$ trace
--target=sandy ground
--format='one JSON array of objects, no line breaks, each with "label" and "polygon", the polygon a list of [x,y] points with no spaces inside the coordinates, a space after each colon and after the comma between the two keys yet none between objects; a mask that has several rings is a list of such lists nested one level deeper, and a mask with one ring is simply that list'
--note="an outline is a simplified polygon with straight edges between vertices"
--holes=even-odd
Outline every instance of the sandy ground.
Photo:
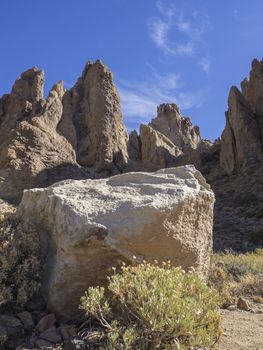
[{"label": "sandy ground", "polygon": [[250,312],[238,310],[230,311],[226,310],[222,310],[223,326],[224,332],[219,343],[219,350],[263,350],[263,304],[251,304],[253,312]]}]

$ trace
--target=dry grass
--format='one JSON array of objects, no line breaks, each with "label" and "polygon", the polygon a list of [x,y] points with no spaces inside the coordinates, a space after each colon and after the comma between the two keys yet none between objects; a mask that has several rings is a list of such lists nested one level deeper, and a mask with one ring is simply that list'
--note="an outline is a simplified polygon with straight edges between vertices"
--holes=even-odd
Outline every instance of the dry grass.
[{"label": "dry grass", "polygon": [[214,254],[209,284],[219,291],[222,300],[222,304],[228,304],[233,302],[240,296],[250,297],[259,300],[257,301],[263,300],[263,249],[258,249],[254,252],[243,254],[236,254],[229,252],[222,254]]}]

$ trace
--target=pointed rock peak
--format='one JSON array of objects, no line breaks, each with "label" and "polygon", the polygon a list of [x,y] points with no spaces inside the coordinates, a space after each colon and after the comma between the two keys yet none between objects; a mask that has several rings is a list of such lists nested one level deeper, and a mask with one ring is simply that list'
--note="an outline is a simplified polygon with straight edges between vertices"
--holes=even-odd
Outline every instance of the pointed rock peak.
[{"label": "pointed rock peak", "polygon": [[27,70],[21,74],[20,78],[17,79],[14,84],[11,93],[12,98],[20,100],[26,100],[32,103],[38,101],[44,97],[44,72],[36,67],[34,67]]},{"label": "pointed rock peak", "polygon": [[85,76],[89,70],[93,65],[93,61],[89,60],[88,59],[87,63],[86,63],[84,68],[82,72],[82,77],[86,77]]},{"label": "pointed rock peak", "polygon": [[263,158],[262,148],[263,132],[263,61],[254,59],[252,63],[252,68],[249,75],[249,78],[245,78],[241,83],[241,93],[237,87],[232,86],[229,93],[228,102],[228,110],[226,114],[226,125],[222,135],[220,159],[220,163],[222,167],[226,172],[231,173],[254,167],[261,163]]},{"label": "pointed rock peak", "polygon": [[229,101],[234,97],[235,98],[239,98],[237,97],[241,98],[243,97],[241,92],[240,91],[236,86],[232,86],[230,89],[228,99],[228,103],[229,105]]},{"label": "pointed rock peak", "polygon": [[253,59],[252,64],[251,63],[252,70],[255,69],[256,69],[260,68],[263,64],[263,60],[261,60],[261,61],[257,59]]},{"label": "pointed rock peak", "polygon": [[106,67],[106,65],[101,61],[103,60],[98,59],[97,61],[96,59],[95,65],[97,66]]},{"label": "pointed rock peak", "polygon": [[113,78],[113,75],[109,68],[100,60],[98,60],[92,65],[91,70],[97,74],[101,77],[105,76],[106,77],[110,79],[112,82]]},{"label": "pointed rock peak", "polygon": [[40,71],[37,67],[32,67],[21,74],[21,79],[27,80],[34,79],[36,75],[43,75],[44,77],[44,73],[41,69]]},{"label": "pointed rock peak", "polygon": [[59,127],[61,134],[66,137],[76,150],[77,158],[80,165],[91,167],[101,172],[106,169],[111,173],[118,172],[125,167],[128,161],[127,146],[128,136],[123,121],[120,106],[120,100],[118,92],[114,84],[112,74],[106,65],[98,60],[94,63],[90,61],[86,63],[82,75],[77,82],[63,100],[64,111]]},{"label": "pointed rock peak", "polygon": [[157,111],[157,117],[151,121],[149,125],[154,129],[160,132],[167,137],[177,146],[184,151],[189,148],[196,149],[201,139],[200,133],[198,128],[194,126],[189,118],[186,118],[181,115],[179,108],[175,103],[165,103],[158,106]]},{"label": "pointed rock peak", "polygon": [[82,78],[85,78],[89,71],[95,72],[99,75],[100,73],[102,76],[106,75],[110,75],[108,76],[113,77],[112,73],[108,67],[100,60],[96,60],[96,61],[94,64],[93,61],[89,60],[86,64],[83,70],[82,74]]},{"label": "pointed rock peak", "polygon": [[50,93],[52,92],[56,92],[59,98],[62,99],[63,96],[66,90],[64,88],[64,84],[63,80],[60,80],[59,82],[54,85],[53,86],[50,92]]},{"label": "pointed rock peak", "polygon": [[167,115],[169,113],[173,113],[180,114],[180,111],[178,106],[174,103],[169,103],[171,104],[165,103],[164,104],[160,104],[157,108],[157,112],[158,116],[161,115]]}]

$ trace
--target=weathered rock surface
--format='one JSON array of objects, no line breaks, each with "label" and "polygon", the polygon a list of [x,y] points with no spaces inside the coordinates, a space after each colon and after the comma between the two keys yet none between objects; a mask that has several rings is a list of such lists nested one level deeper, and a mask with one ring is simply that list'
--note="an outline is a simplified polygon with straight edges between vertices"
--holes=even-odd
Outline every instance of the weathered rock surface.
[{"label": "weathered rock surface", "polygon": [[128,148],[129,160],[135,162],[140,162],[142,158],[141,149],[141,139],[140,137],[134,129],[129,135],[128,146]]},{"label": "weathered rock surface", "polygon": [[168,167],[175,166],[177,157],[182,153],[178,147],[174,145],[172,141],[163,134],[155,130],[151,126],[147,126],[142,124],[140,128],[141,157],[143,164],[146,168],[151,170],[155,170]]},{"label": "weathered rock surface", "polygon": [[127,149],[128,135],[124,126],[120,109],[120,102],[118,93],[114,84],[112,75],[108,68],[100,61],[93,64],[88,62],[81,76],[74,87],[69,91],[65,91],[61,82],[53,86],[46,100],[44,96],[44,73],[35,67],[24,72],[16,81],[10,94],[0,98],[0,196],[5,199],[20,201],[23,189],[47,186],[57,181],[68,178],[98,177],[110,175],[122,172],[128,164],[128,154]]},{"label": "weathered rock surface", "polygon": [[48,244],[43,244],[43,249],[47,251],[45,291],[50,309],[65,316],[72,316],[77,310],[79,298],[90,285],[104,284],[112,266],[117,266],[121,261],[132,262],[135,255],[138,260],[170,260],[174,266],[182,265],[185,270],[193,265],[201,276],[206,276],[209,268],[212,243],[212,229],[214,194],[200,173],[191,165],[182,167],[165,169],[152,173],[128,173],[99,180],[64,181],[45,189],[25,190],[19,209],[19,214],[25,226],[33,221],[43,227],[43,232],[48,232]]},{"label": "weathered rock surface", "polygon": [[149,125],[140,125],[140,136],[134,130],[130,135],[128,151],[133,168],[137,170],[138,166],[142,169],[153,171],[162,168],[189,164],[193,164],[199,168],[201,164],[201,153],[209,147],[207,141],[201,139],[199,128],[192,125],[190,119],[182,116],[177,105],[165,103],[157,107],[157,117],[153,119]]},{"label": "weathered rock surface", "polygon": [[198,145],[201,140],[199,129],[197,126],[193,126],[190,119],[182,116],[178,107],[176,104],[161,104],[157,109],[157,117],[151,121],[150,126],[164,135],[173,142],[174,145],[178,147],[184,152],[190,149],[197,149]]},{"label": "weathered rock surface", "polygon": [[74,150],[64,137],[60,136],[56,131],[56,127],[62,115],[62,97],[64,93],[63,86],[61,82],[54,86],[50,92],[46,101],[43,96],[44,74],[35,67],[21,74],[23,75],[15,82],[10,95],[5,95],[0,101],[1,108],[0,125],[0,197],[13,200],[20,199],[23,189],[41,186],[47,186],[56,181],[67,178],[78,178],[84,175],[76,161]]},{"label": "weathered rock surface", "polygon": [[228,173],[241,172],[246,169],[255,167],[262,162],[263,158],[263,61],[253,60],[249,80],[245,79],[241,84],[242,88],[242,94],[236,87],[232,87],[229,94],[228,103],[229,108],[226,114],[226,125],[222,135],[220,162],[223,169]]},{"label": "weathered rock surface", "polygon": [[78,164],[88,167],[93,167],[96,172],[100,172],[104,171],[107,174],[119,173],[126,165],[128,161],[127,145],[128,139],[128,135],[123,123],[120,107],[120,99],[116,88],[113,82],[113,77],[111,71],[99,60],[94,63],[88,62],[81,76],[73,88],[67,92],[63,100],[64,112],[58,128],[59,132],[70,142],[76,151]]}]

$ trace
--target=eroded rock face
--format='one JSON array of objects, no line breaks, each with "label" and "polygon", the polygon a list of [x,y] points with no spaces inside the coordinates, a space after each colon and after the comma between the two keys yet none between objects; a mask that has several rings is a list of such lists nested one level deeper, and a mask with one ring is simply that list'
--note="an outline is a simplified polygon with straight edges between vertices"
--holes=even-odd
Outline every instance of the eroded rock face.
[{"label": "eroded rock face", "polygon": [[161,104],[157,109],[157,116],[149,125],[154,129],[160,132],[172,141],[175,146],[176,146],[184,152],[190,149],[197,149],[198,145],[201,140],[199,129],[197,126],[193,126],[191,120],[182,116],[178,107],[176,104]]},{"label": "eroded rock face", "polygon": [[252,68],[249,80],[245,79],[241,84],[242,89],[242,93],[235,87],[231,87],[228,100],[228,110],[226,113],[226,125],[222,135],[220,162],[223,169],[228,173],[241,172],[246,169],[255,167],[262,162],[263,158],[263,62],[255,60],[252,63]]},{"label": "eroded rock face", "polygon": [[67,178],[101,177],[118,173],[125,171],[128,161],[128,154],[127,150],[128,136],[122,119],[119,96],[113,81],[112,73],[100,60],[95,63],[88,62],[81,77],[70,91],[65,91],[61,82],[53,86],[46,100],[44,96],[44,73],[35,67],[24,72],[16,81],[10,94],[0,98],[0,198],[19,201],[21,197],[23,189],[47,186],[57,181]]},{"label": "eroded rock face", "polygon": [[[202,140],[200,135],[199,128],[193,125],[190,119],[182,116],[177,105],[175,104],[162,104],[157,107],[157,117],[151,121],[148,126],[142,124],[140,127],[140,136],[135,131],[131,134],[129,142],[129,155],[132,160],[136,159],[139,164],[142,169],[155,170],[167,167],[189,164],[193,164],[198,167],[200,167],[201,161],[201,152],[203,151],[206,141]],[[135,147],[138,143],[141,147]]]},{"label": "eroded rock face", "polygon": [[120,101],[118,93],[113,81],[112,72],[99,60],[94,63],[88,62],[81,76],[75,85],[65,96],[63,100],[64,111],[63,116],[58,128],[59,132],[71,143],[76,152],[77,160],[80,165],[93,168],[97,172],[105,172],[109,174],[119,173],[127,165],[128,159],[127,147],[128,135],[124,126],[120,106]]},{"label": "eroded rock face", "polygon": [[172,141],[163,134],[155,130],[151,126],[147,126],[142,124],[140,127],[141,155],[143,164],[147,169],[154,170],[167,167],[175,166],[177,157],[182,153],[178,147],[174,145]]},{"label": "eroded rock face", "polygon": [[185,166],[160,170],[154,173],[128,173],[98,180],[63,181],[45,189],[34,189],[25,191],[18,212],[25,226],[33,220],[48,233],[47,240],[42,240],[43,249],[46,253],[46,279],[43,283],[49,307],[51,310],[67,317],[76,314],[79,303],[79,298],[90,285],[104,285],[112,266],[118,265],[121,261],[132,262],[135,255],[138,261],[145,259],[152,262],[156,259],[159,261],[170,260],[173,266],[183,266],[186,270],[193,265],[201,276],[206,277],[209,269],[212,244],[212,230],[214,195],[202,176],[193,166]]},{"label": "eroded rock face", "polygon": [[242,93],[246,100],[249,104],[252,110],[255,114],[259,116],[263,116],[263,60],[261,61],[254,59],[252,62],[252,70],[251,68],[249,79],[245,78],[241,83],[241,85]]},{"label": "eroded rock face", "polygon": [[56,181],[70,177],[80,177],[79,167],[76,162],[74,151],[72,147],[65,138],[57,134],[56,127],[62,115],[62,97],[64,93],[63,86],[61,82],[54,86],[50,92],[46,101],[43,96],[44,82],[44,73],[36,68],[33,68],[21,74],[23,75],[15,82],[10,95],[5,95],[0,101],[0,197],[11,200],[19,200],[22,194],[23,189],[41,186],[47,186]]}]

